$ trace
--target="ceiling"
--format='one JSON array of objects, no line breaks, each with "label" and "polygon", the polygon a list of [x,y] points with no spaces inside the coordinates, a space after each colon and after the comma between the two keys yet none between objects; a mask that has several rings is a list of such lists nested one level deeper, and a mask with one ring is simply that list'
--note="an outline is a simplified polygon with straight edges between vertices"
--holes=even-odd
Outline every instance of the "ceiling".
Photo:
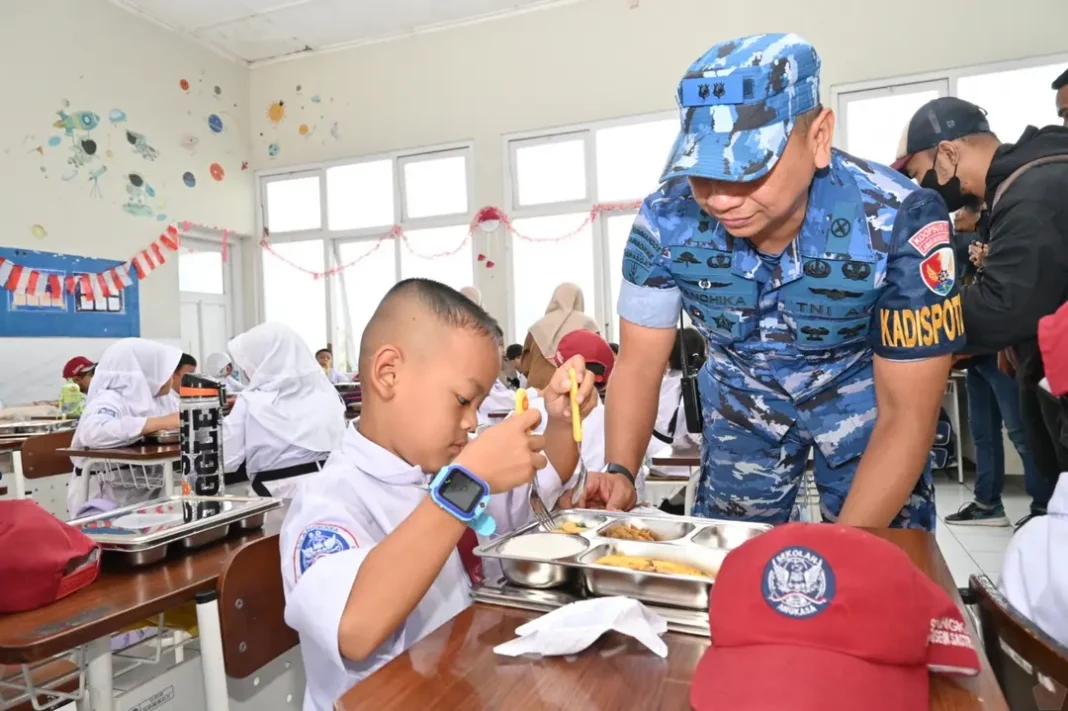
[{"label": "ceiling", "polygon": [[223,54],[252,64],[300,54],[362,44],[463,23],[555,5],[574,0],[111,0],[117,5],[179,33],[193,38]]}]

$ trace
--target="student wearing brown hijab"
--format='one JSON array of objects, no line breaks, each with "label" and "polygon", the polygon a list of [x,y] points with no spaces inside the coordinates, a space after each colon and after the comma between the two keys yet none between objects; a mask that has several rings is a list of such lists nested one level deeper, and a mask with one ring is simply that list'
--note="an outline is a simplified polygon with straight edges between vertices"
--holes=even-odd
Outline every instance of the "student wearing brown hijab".
[{"label": "student wearing brown hijab", "polygon": [[565,282],[556,287],[544,316],[531,326],[526,337],[518,369],[526,378],[529,386],[541,389],[548,384],[556,368],[547,358],[556,354],[561,338],[576,330],[588,330],[599,334],[599,328],[596,322],[584,313],[584,297],[580,287],[572,283]]}]

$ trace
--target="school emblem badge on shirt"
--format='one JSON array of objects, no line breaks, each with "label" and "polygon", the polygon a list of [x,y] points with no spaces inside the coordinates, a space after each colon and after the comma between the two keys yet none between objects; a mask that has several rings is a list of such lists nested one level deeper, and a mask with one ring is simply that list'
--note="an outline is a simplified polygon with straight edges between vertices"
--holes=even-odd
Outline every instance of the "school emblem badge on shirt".
[{"label": "school emblem badge on shirt", "polygon": [[952,248],[945,247],[937,250],[922,261],[920,265],[921,278],[928,289],[939,296],[948,296],[952,290],[955,282],[955,258]]},{"label": "school emblem badge on shirt", "polygon": [[808,618],[822,612],[834,598],[837,589],[833,571],[819,554],[809,549],[800,547],[789,547],[781,550],[772,557],[765,568],[762,583],[762,593],[768,605],[781,614],[793,618]]},{"label": "school emblem badge on shirt", "polygon": [[296,555],[298,559],[295,566],[301,575],[305,572],[319,559],[323,557],[358,547],[355,537],[347,530],[339,526],[328,524],[314,524],[305,528],[301,533],[296,544]]}]

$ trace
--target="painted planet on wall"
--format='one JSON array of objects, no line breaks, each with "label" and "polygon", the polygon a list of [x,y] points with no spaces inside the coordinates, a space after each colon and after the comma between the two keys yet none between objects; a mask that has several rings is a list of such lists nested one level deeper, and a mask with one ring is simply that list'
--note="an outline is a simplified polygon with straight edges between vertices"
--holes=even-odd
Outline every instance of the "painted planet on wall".
[{"label": "painted planet on wall", "polygon": [[209,128],[212,132],[217,134],[222,132],[224,128],[222,119],[216,114],[211,114],[208,118],[208,124]]},{"label": "painted planet on wall", "polygon": [[182,90],[184,91],[188,91],[190,86],[188,81],[184,78],[179,81],[179,85]]},{"label": "painted planet on wall", "polygon": [[274,158],[278,156],[280,152],[280,147],[278,143],[271,143],[267,150],[269,157]]},{"label": "painted planet on wall", "polygon": [[48,145],[52,147],[58,146],[61,142],[61,138],[58,136],[53,136],[48,139]]},{"label": "painted planet on wall", "polygon": [[182,178],[184,183],[187,187],[191,188],[195,187],[196,183],[196,179],[195,175],[191,172],[188,171],[183,174]]},{"label": "painted planet on wall", "polygon": [[218,181],[222,181],[225,177],[225,173],[223,167],[218,163],[212,163],[209,169],[211,175],[214,180]]},{"label": "painted planet on wall", "polygon": [[126,114],[120,109],[112,109],[109,113],[109,121],[114,124],[117,123],[124,122],[127,118]]}]

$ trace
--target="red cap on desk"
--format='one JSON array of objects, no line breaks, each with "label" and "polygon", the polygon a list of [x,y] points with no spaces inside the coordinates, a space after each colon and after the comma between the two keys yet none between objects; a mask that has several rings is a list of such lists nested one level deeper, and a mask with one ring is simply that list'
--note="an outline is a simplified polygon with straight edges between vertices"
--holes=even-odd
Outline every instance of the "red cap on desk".
[{"label": "red cap on desk", "polygon": [[726,557],[714,584],[709,605],[712,643],[693,676],[691,703],[697,711],[769,711],[788,708],[794,711],[898,711],[929,708],[929,672],[977,675],[980,663],[960,610],[946,592],[919,570],[899,547],[861,530],[838,525],[797,523],[781,526],[743,544]]},{"label": "red cap on desk", "polygon": [[16,612],[34,609],[47,605],[92,583],[98,575],[100,559],[99,547],[79,530],[62,522],[31,499],[0,501],[0,581],[6,581],[0,588],[0,612]]}]

